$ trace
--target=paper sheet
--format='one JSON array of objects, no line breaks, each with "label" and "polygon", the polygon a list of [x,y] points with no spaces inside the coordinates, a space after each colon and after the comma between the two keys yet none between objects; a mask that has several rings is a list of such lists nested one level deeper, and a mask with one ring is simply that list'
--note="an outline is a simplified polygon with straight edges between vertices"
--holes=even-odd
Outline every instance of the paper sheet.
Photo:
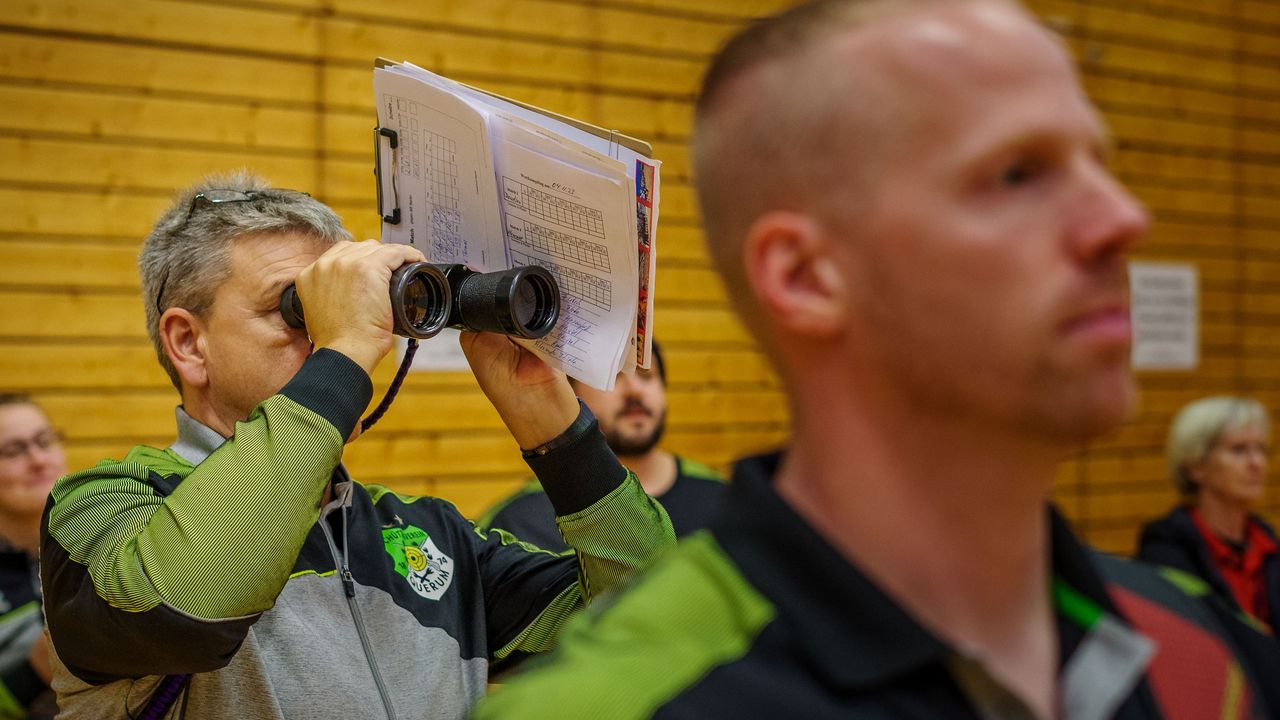
[{"label": "paper sheet", "polygon": [[552,333],[534,342],[532,346],[553,359],[561,370],[596,387],[611,388],[634,327],[636,273],[634,266],[634,217],[627,201],[629,182],[618,166],[599,165],[600,170],[613,169],[612,175],[585,169],[597,159],[530,131],[528,127],[507,117],[494,121],[498,178],[505,221],[508,250],[513,265],[542,265],[555,276],[561,292],[561,317]]},{"label": "paper sheet", "polygon": [[[383,240],[417,245],[432,263],[461,262],[483,272],[533,264],[549,269],[561,289],[561,317],[554,330],[543,339],[520,342],[569,375],[598,388],[611,389],[618,372],[648,358],[647,332],[652,311],[653,245],[657,205],[658,165],[626,148],[537,113],[471,89],[408,64],[376,69],[374,81],[380,127],[396,131],[399,142],[394,151],[383,145],[384,172],[382,213],[400,208],[401,222],[383,224]],[[395,180],[388,193],[388,176]]]},{"label": "paper sheet", "polygon": [[383,241],[406,243],[419,248],[432,262],[465,264],[479,270],[507,268],[504,244],[498,219],[498,204],[491,171],[493,164],[484,116],[455,96],[395,72],[379,69],[375,71],[375,90],[378,100],[379,127],[394,129],[398,135],[398,147],[389,153],[395,164],[393,191],[383,190],[384,200],[395,200],[401,212],[400,224],[383,223]]},{"label": "paper sheet", "polygon": [[636,365],[647,368],[651,365],[651,320],[654,314],[654,280],[656,276],[656,248],[660,194],[660,161],[649,158],[607,138],[596,135],[524,107],[435,74],[410,63],[402,63],[391,68],[446,91],[471,100],[483,112],[490,110],[505,117],[517,119],[533,126],[547,129],[551,137],[567,140],[602,156],[622,163],[627,177],[634,182],[636,192],[638,277],[638,314],[635,337],[631,341],[630,356],[625,358],[621,369],[630,373]]}]

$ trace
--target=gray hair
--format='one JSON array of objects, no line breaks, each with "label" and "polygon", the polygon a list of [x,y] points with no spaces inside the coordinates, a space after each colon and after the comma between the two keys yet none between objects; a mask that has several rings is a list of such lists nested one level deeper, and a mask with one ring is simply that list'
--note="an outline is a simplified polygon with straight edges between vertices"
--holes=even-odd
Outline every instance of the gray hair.
[{"label": "gray hair", "polygon": [[[177,389],[181,391],[180,377],[165,351],[159,335],[159,318],[165,308],[183,307],[199,317],[208,311],[215,293],[230,273],[230,248],[235,239],[249,235],[299,233],[330,243],[353,239],[337,215],[322,203],[301,192],[274,188],[263,178],[246,170],[207,176],[193,186],[179,192],[143,242],[138,261],[148,333],[160,363]],[[227,191],[249,193],[248,201],[213,203],[196,199],[202,194]]]},{"label": "gray hair", "polygon": [[1223,433],[1249,427],[1259,427],[1269,436],[1270,424],[1267,409],[1257,400],[1231,396],[1214,396],[1195,401],[1183,407],[1175,417],[1171,425],[1166,448],[1166,456],[1170,478],[1177,489],[1185,495],[1194,495],[1198,486],[1190,476],[1188,469],[1203,460]]}]

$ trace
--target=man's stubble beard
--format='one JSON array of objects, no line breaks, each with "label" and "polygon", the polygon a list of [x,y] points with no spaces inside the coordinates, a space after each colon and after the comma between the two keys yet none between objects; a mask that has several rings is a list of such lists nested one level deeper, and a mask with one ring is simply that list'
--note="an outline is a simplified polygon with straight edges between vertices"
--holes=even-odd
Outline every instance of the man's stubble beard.
[{"label": "man's stubble beard", "polygon": [[617,456],[640,456],[648,453],[657,446],[665,432],[666,412],[664,408],[654,429],[648,436],[638,439],[624,438],[616,427],[609,429],[605,434],[607,444]]}]

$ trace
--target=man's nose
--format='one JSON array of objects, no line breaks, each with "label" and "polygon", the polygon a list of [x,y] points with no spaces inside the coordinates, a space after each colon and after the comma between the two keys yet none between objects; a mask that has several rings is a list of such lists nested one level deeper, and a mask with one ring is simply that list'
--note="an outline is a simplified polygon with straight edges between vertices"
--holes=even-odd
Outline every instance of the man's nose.
[{"label": "man's nose", "polygon": [[1080,200],[1073,209],[1072,251],[1081,262],[1090,265],[1100,261],[1122,260],[1133,247],[1145,237],[1150,226],[1150,216],[1144,205],[1116,178],[1102,165],[1092,165],[1084,171]]},{"label": "man's nose", "polygon": [[639,385],[636,380],[636,376],[632,374],[620,373],[615,382],[615,391],[624,397],[622,398],[635,397],[638,393],[639,389]]}]

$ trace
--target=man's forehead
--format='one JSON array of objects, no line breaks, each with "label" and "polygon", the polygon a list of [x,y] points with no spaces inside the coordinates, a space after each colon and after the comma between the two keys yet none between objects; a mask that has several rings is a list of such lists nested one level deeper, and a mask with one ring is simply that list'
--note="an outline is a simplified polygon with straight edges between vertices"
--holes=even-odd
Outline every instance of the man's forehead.
[{"label": "man's forehead", "polygon": [[869,81],[862,84],[893,119],[892,125],[912,139],[908,146],[920,148],[920,135],[950,144],[963,137],[967,146],[1006,142],[1008,134],[1045,131],[1062,132],[1069,124],[1073,133],[1102,134],[1100,122],[1081,88],[1072,59],[1061,42],[1020,7],[999,1],[978,0],[927,6],[921,10],[883,19],[878,25],[846,38],[845,61],[854,63]]},{"label": "man's forehead", "polygon": [[25,431],[30,428],[43,429],[49,426],[49,420],[38,406],[25,402],[0,404],[0,434],[10,431]]},{"label": "man's forehead", "polygon": [[974,0],[965,2],[930,4],[911,11],[887,16],[864,28],[853,30],[837,41],[838,50],[853,62],[873,72],[890,74],[894,79],[914,81],[900,85],[898,89],[932,91],[930,86],[951,87],[959,82],[985,82],[1007,74],[1021,74],[1031,65],[1044,70],[1073,73],[1071,60],[1061,43],[1019,6],[997,0]]},{"label": "man's forehead", "polygon": [[255,285],[273,285],[289,281],[303,268],[315,260],[328,246],[325,242],[312,236],[295,232],[264,232],[237,237],[232,244],[232,276],[240,281]]},{"label": "man's forehead", "polygon": [[323,253],[328,246],[324,241],[307,234],[296,232],[263,232],[239,236],[232,242],[233,254],[248,267],[261,267],[265,264],[287,263],[306,258],[308,263],[317,255]]}]

